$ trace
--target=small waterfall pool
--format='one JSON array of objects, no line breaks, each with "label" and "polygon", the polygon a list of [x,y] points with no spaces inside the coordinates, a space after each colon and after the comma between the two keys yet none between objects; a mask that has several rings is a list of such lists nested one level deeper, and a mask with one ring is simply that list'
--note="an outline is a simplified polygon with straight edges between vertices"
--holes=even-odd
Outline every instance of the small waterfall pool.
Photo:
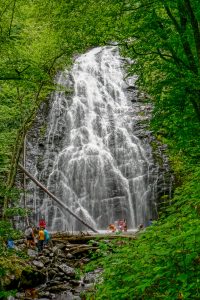
[{"label": "small waterfall pool", "polygon": [[[120,219],[126,219],[129,229],[134,229],[141,223],[147,222],[152,216],[152,209],[154,205],[156,189],[156,179],[152,172],[153,160],[150,152],[146,150],[147,148],[134,133],[134,121],[138,116],[138,112],[127,96],[128,80],[125,80],[124,62],[121,58],[117,47],[113,46],[95,48],[77,58],[70,72],[66,71],[59,75],[58,82],[61,88],[52,97],[52,105],[49,113],[45,141],[45,150],[40,163],[40,168],[36,171],[35,176],[46,185],[48,189],[60,199],[75,213],[93,227],[99,230],[106,230],[108,224]],[[44,215],[50,231],[84,230],[83,225],[63,210],[46,195],[41,196],[35,186],[34,191],[34,209],[37,216]],[[64,90],[70,88],[73,92],[69,94]]]}]

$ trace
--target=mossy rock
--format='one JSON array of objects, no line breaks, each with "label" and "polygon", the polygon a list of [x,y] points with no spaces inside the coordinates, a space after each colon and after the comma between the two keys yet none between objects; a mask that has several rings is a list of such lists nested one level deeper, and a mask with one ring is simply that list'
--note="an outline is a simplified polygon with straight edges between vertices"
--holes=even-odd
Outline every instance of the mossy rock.
[{"label": "mossy rock", "polygon": [[28,270],[23,270],[21,276],[19,284],[19,288],[24,288],[22,289],[28,288],[35,287],[46,282],[46,275],[42,272],[35,269],[26,269]]}]

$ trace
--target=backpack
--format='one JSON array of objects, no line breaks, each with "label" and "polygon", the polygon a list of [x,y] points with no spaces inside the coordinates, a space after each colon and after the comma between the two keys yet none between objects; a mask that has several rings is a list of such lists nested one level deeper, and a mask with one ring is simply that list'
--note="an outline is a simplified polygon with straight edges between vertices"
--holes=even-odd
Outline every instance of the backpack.
[{"label": "backpack", "polygon": [[26,238],[32,238],[33,237],[33,233],[32,228],[29,228],[25,230],[25,234]]},{"label": "backpack", "polygon": [[9,249],[13,249],[14,248],[14,244],[13,240],[9,239],[7,243],[8,250]]}]

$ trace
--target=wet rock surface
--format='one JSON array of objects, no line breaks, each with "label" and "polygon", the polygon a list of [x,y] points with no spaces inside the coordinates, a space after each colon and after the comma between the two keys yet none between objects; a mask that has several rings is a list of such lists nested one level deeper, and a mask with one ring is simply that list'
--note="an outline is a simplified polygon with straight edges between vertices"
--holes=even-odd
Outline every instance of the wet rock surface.
[{"label": "wet rock surface", "polygon": [[79,274],[84,265],[90,261],[89,252],[98,250],[98,243],[96,240],[93,247],[92,236],[85,239],[82,236],[74,238],[65,236],[63,233],[58,236],[53,238],[51,244],[40,253],[38,252],[37,248],[27,249],[24,240],[17,241],[15,246],[18,251],[23,250],[28,256],[28,266],[22,273],[21,278],[17,280],[13,277],[11,280],[12,284],[10,286],[18,291],[14,297],[10,296],[8,300],[34,299],[45,300],[51,299],[60,300],[75,300],[85,299],[84,294],[87,291],[93,288],[95,283],[101,275],[102,271],[103,270],[99,269],[81,276]]},{"label": "wet rock surface", "polygon": [[174,179],[173,175],[171,171],[170,164],[168,156],[167,151],[168,146],[160,141],[158,137],[159,137],[160,132],[153,132],[150,125],[154,108],[150,96],[144,93],[140,92],[136,87],[128,86],[127,91],[127,97],[132,103],[132,110],[129,111],[130,116],[134,116],[132,120],[132,130],[137,138],[139,138],[148,155],[153,157],[152,164],[149,164],[148,172],[152,173],[151,180],[153,182],[148,183],[153,185],[154,193],[154,202],[152,208],[151,206],[153,219],[157,218],[159,210],[164,206],[169,204],[172,196],[173,190],[173,185]]},{"label": "wet rock surface", "polygon": [[[110,223],[110,212],[99,217],[97,213],[101,211],[100,205],[114,207],[108,203],[115,202],[113,220],[120,218],[117,212],[123,210],[129,225],[133,228],[141,223],[148,223],[148,218],[157,219],[159,208],[163,196],[169,200],[172,187],[172,178],[166,153],[166,145],[162,145],[157,138],[159,134],[151,132],[150,122],[152,118],[153,102],[149,96],[139,91],[135,82],[136,78],[130,78],[126,76],[126,80],[120,84],[122,93],[127,100],[127,105],[115,105],[111,106],[111,100],[105,106],[106,98],[102,96],[102,101],[95,98],[93,114],[96,116],[94,124],[88,128],[81,123],[87,124],[88,122],[85,118],[86,113],[82,111],[86,104],[86,95],[87,85],[80,89],[80,102],[85,99],[83,104],[75,113],[73,109],[74,89],[74,77],[70,72],[64,79],[60,78],[64,88],[71,87],[71,94],[53,95],[47,102],[42,104],[39,110],[33,126],[27,135],[26,144],[26,169],[63,202],[67,201],[70,208],[74,207],[86,219],[85,209],[94,220],[100,220],[97,229],[103,229],[104,224]],[[27,179],[27,189],[31,197],[27,196],[27,207],[33,211],[32,218],[33,223],[38,221],[41,205],[43,214],[48,216],[48,225],[53,230],[84,230],[82,225],[69,218],[65,221],[63,209],[58,215],[56,205],[52,205],[49,210],[49,200],[44,192]],[[110,167],[102,171],[93,161],[91,157],[99,156],[96,151],[91,150],[92,156],[86,154],[87,160],[91,161],[86,169],[81,167],[82,160],[76,155],[76,161],[69,155],[59,154],[61,150],[66,148],[70,145],[79,153],[79,148],[89,144],[88,139],[91,129],[98,139],[105,140],[105,148],[113,158],[121,173],[129,183],[129,187],[125,188],[123,182],[119,183],[114,171],[110,172]],[[118,103],[117,92],[117,86],[114,91],[111,84],[106,84],[107,94]],[[140,193],[145,196],[146,205],[148,211],[142,212],[137,208],[142,205],[140,201]],[[95,181],[99,182],[98,186],[93,185],[94,179],[92,174],[104,174],[105,179],[102,184],[101,178]],[[131,194],[132,215],[129,214],[127,195]],[[75,199],[83,199],[84,204],[83,209],[79,207]],[[77,138],[73,138],[73,132],[79,128],[80,132]],[[106,108],[105,125],[105,130],[101,120]],[[101,85],[103,75],[98,75],[95,79]],[[130,131],[130,140],[125,143],[126,135]],[[135,144],[133,152],[125,149]],[[60,163],[56,162],[58,157],[61,157]],[[61,171],[63,165],[67,173]],[[123,120],[119,127],[118,119]],[[130,63],[122,58],[122,62]],[[84,169],[88,170],[85,175]],[[92,202],[96,201],[95,206]],[[68,163],[71,159],[72,163]]]}]

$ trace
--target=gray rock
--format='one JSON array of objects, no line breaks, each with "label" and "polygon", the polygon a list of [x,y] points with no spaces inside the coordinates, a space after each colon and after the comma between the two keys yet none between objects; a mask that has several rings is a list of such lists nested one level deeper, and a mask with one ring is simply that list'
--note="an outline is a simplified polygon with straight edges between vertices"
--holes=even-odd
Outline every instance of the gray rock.
[{"label": "gray rock", "polygon": [[61,244],[58,244],[52,248],[52,251],[55,252],[59,249],[63,249],[67,246],[63,243],[59,243]]},{"label": "gray rock", "polygon": [[40,261],[35,260],[31,263],[34,263],[32,264],[36,266],[36,267],[41,269],[44,268],[44,264]]},{"label": "gray rock", "polygon": [[80,300],[82,299],[78,296],[73,295],[72,292],[69,291],[69,292],[59,295],[54,299],[57,300]]},{"label": "gray rock", "polygon": [[53,269],[49,270],[48,274],[50,278],[53,278],[57,273],[57,271]]},{"label": "gray rock", "polygon": [[61,264],[63,265],[59,265],[59,268],[67,275],[71,277],[75,276],[75,272],[74,268],[71,267],[65,264]]},{"label": "gray rock", "polygon": [[43,252],[45,255],[50,255],[52,253],[48,250],[50,249],[45,248],[44,247]]},{"label": "gray rock", "polygon": [[47,257],[42,257],[41,260],[41,262],[45,265],[49,263],[50,263],[50,259]]},{"label": "gray rock", "polygon": [[66,255],[66,258],[71,259],[73,258],[73,255],[69,253]]},{"label": "gray rock", "polygon": [[50,286],[59,285],[60,283],[60,281],[54,279],[54,280],[49,281],[48,284],[48,288]]},{"label": "gray rock", "polygon": [[66,255],[62,252],[60,251],[58,254],[59,258],[61,258],[61,259],[66,257]]},{"label": "gray rock", "polygon": [[84,276],[83,281],[83,282],[87,284],[94,283],[95,281],[95,277],[93,273],[88,273]]},{"label": "gray rock", "polygon": [[63,278],[59,276],[56,276],[55,278],[55,282],[56,281],[60,282],[63,281]]},{"label": "gray rock", "polygon": [[27,254],[29,254],[27,255],[31,257],[35,257],[39,254],[38,253],[37,251],[32,249],[28,249]]},{"label": "gray rock", "polygon": [[76,280],[70,280],[69,283],[73,285],[71,286],[78,286],[82,284],[82,281]]},{"label": "gray rock", "polygon": [[71,289],[71,288],[68,283],[63,283],[65,284],[60,284],[53,286],[51,286],[47,289],[51,292],[56,293],[60,293],[62,291],[66,291],[67,289]]},{"label": "gray rock", "polygon": [[16,293],[16,298],[19,299],[23,299],[25,297],[25,293],[21,293],[20,292]]}]

